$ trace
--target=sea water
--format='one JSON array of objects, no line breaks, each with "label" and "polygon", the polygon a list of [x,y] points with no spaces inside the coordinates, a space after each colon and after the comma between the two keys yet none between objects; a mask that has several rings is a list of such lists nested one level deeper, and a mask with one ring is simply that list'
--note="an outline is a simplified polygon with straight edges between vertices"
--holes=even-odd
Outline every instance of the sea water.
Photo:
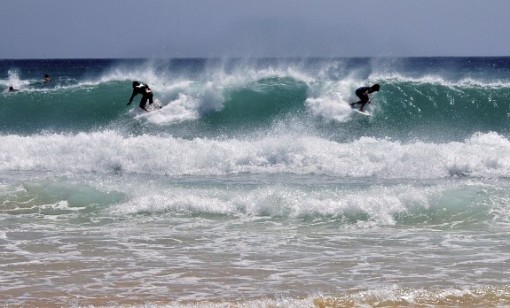
[{"label": "sea water", "polygon": [[[126,306],[219,307],[438,306],[510,306],[510,58],[341,58],[331,59],[0,60],[0,303],[5,306]],[[149,84],[162,109],[147,113],[138,109],[139,96],[128,106],[133,79]],[[350,109],[356,87],[381,84],[380,92],[372,94],[371,117],[359,116]],[[45,72],[52,76],[51,82],[42,81]],[[8,92],[9,85],[19,90]]]}]

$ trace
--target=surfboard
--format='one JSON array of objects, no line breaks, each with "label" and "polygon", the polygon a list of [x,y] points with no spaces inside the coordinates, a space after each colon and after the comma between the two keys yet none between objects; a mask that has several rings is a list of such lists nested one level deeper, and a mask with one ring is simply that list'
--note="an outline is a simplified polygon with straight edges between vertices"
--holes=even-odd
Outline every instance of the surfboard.
[{"label": "surfboard", "polygon": [[353,113],[359,114],[365,116],[371,116],[371,114],[366,111],[361,111],[357,109],[353,109],[355,108],[352,109]]},{"label": "surfboard", "polygon": [[147,105],[146,108],[149,112],[155,111],[160,109],[163,108],[159,105],[154,103],[155,104],[149,105]]},{"label": "surfboard", "polygon": [[149,112],[155,111],[160,109],[163,107],[158,99],[155,99],[153,103],[154,104],[147,104],[146,107]]},{"label": "surfboard", "polygon": [[158,99],[154,100],[153,104],[148,104],[147,102],[146,107],[147,111],[144,110],[138,106],[132,108],[129,112],[129,114],[136,118],[142,118],[155,111],[162,109],[163,107]]},{"label": "surfboard", "polygon": [[[362,115],[367,116],[371,116],[371,114],[365,109],[364,111],[360,111],[359,109],[361,106],[361,104],[357,103],[353,103],[355,104],[350,105],[353,112]],[[367,105],[366,107],[368,107]]]}]

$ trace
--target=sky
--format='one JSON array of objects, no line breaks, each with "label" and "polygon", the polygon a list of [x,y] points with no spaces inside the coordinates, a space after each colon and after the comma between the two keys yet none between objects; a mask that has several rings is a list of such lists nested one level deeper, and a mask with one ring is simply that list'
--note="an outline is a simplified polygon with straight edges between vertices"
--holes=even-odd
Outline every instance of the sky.
[{"label": "sky", "polygon": [[177,58],[214,57],[402,57],[425,56],[510,56],[510,41],[508,33],[510,26],[510,0],[250,0],[4,0],[0,0],[0,59],[33,58]]}]

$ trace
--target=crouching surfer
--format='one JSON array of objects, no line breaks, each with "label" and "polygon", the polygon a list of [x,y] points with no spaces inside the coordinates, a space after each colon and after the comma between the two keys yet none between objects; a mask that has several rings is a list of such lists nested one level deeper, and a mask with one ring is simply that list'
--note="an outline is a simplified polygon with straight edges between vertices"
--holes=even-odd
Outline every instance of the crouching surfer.
[{"label": "crouching surfer", "polygon": [[355,105],[360,104],[361,106],[359,110],[361,112],[363,112],[366,104],[370,104],[371,102],[369,96],[370,93],[377,92],[381,89],[379,84],[375,84],[370,87],[362,87],[358,88],[355,92],[356,96],[360,99],[360,101],[353,103],[350,104],[351,108],[355,108]]},{"label": "crouching surfer", "polygon": [[146,104],[148,100],[150,105],[154,104],[153,103],[153,94],[151,90],[148,85],[146,85],[137,81],[133,81],[132,85],[133,89],[133,91],[131,96],[127,105],[130,105],[136,95],[141,94],[142,96],[141,100],[140,101],[139,107],[148,112],[150,111],[146,108]]}]

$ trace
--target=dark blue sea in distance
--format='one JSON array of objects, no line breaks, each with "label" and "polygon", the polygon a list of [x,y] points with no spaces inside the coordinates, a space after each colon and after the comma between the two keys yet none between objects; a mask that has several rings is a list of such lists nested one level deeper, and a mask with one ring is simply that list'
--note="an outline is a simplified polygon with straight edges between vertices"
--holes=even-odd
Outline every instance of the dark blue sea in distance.
[{"label": "dark blue sea in distance", "polygon": [[[510,306],[510,238],[510,58],[478,58],[316,58],[294,59],[160,59],[0,60],[0,303],[9,306],[177,306],[220,307],[471,306]],[[160,108],[147,113],[138,107],[140,96],[127,106],[134,79],[149,85]],[[354,90],[377,83],[382,89],[371,95],[370,117],[352,111],[349,103],[357,101]],[[51,82],[43,82],[44,73],[51,76]]]}]

